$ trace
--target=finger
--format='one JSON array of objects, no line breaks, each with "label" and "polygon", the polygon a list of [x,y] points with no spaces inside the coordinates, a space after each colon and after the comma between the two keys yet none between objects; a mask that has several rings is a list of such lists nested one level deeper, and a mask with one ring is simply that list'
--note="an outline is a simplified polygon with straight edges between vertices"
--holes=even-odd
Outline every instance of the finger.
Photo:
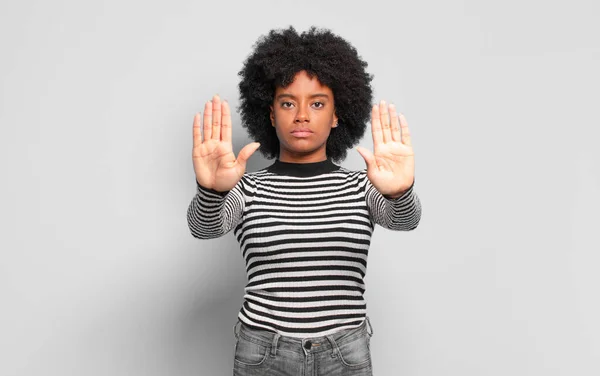
[{"label": "finger", "polygon": [[212,108],[213,108],[212,117],[212,134],[211,138],[214,140],[220,140],[221,134],[221,102],[218,94],[213,97]]},{"label": "finger", "polygon": [[391,135],[389,115],[388,108],[386,102],[382,99],[379,106],[380,112],[380,120],[382,128],[383,139],[384,143],[392,140],[392,135]]},{"label": "finger", "polygon": [[373,169],[377,170],[378,169],[374,155],[368,150],[359,146],[355,148],[363,158],[364,159],[367,166],[367,169]]},{"label": "finger", "polygon": [[228,102],[224,101],[222,104],[222,112],[221,135],[221,140],[227,142],[231,142],[232,136],[232,130],[231,117],[230,108]]},{"label": "finger", "polygon": [[377,148],[379,144],[383,143],[383,136],[381,128],[380,118],[379,113],[379,109],[378,105],[373,105],[371,117],[372,133],[374,148]]},{"label": "finger", "polygon": [[260,147],[260,143],[256,142],[254,142],[247,145],[243,148],[240,151],[237,158],[237,162],[240,163],[245,169],[246,163],[247,161],[254,152]]},{"label": "finger", "polygon": [[205,103],[203,122],[203,141],[209,140],[211,138],[212,130],[212,103],[213,102],[209,101]]},{"label": "finger", "polygon": [[398,116],[395,105],[394,104],[390,104],[390,108],[391,128],[392,140],[400,142],[401,138],[400,125]]},{"label": "finger", "polygon": [[196,113],[194,117],[193,124],[193,147],[195,147],[201,144],[202,142],[202,136],[201,132],[202,132],[200,124],[200,120],[201,116],[199,113]]},{"label": "finger", "polygon": [[408,146],[412,146],[411,136],[410,133],[406,119],[402,113],[400,113],[399,117],[401,132],[402,143]]}]

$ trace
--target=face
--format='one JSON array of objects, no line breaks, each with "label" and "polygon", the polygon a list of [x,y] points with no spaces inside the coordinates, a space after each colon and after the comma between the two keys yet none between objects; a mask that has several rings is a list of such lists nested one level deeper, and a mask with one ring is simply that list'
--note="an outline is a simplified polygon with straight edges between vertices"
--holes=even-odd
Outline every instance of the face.
[{"label": "face", "polygon": [[332,128],[336,127],[338,119],[335,114],[333,93],[329,87],[320,84],[316,76],[311,79],[305,71],[301,71],[296,74],[293,82],[285,88],[281,87],[276,88],[270,115],[272,125],[276,130],[280,145],[279,160],[283,162],[309,163],[322,161],[326,159],[326,143]]}]

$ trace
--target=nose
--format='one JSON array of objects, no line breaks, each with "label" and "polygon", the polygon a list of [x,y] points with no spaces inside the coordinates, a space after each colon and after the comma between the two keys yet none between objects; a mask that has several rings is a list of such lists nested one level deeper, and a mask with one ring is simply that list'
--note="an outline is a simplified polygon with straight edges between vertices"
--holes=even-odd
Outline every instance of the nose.
[{"label": "nose", "polygon": [[297,123],[308,122],[309,120],[308,116],[308,112],[303,106],[299,106],[299,109],[297,113],[296,114],[295,122]]}]

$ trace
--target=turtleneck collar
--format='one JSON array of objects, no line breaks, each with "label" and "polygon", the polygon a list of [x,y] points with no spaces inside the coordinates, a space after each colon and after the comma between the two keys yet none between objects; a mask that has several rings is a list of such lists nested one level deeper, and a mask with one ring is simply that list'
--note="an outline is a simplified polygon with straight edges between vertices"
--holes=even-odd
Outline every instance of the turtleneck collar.
[{"label": "turtleneck collar", "polygon": [[285,175],[299,177],[307,177],[314,176],[338,170],[340,166],[334,164],[330,158],[319,162],[305,163],[283,162],[278,159],[270,166],[267,169],[267,171],[282,175]]}]

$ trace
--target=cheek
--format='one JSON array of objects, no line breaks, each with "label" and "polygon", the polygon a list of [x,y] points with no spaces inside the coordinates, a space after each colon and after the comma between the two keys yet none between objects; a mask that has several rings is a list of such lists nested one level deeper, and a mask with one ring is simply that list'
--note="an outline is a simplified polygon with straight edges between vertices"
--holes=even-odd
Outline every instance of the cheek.
[{"label": "cheek", "polygon": [[276,110],[273,115],[274,115],[274,122],[276,125],[280,125],[288,123],[291,115],[289,111],[278,111]]}]

